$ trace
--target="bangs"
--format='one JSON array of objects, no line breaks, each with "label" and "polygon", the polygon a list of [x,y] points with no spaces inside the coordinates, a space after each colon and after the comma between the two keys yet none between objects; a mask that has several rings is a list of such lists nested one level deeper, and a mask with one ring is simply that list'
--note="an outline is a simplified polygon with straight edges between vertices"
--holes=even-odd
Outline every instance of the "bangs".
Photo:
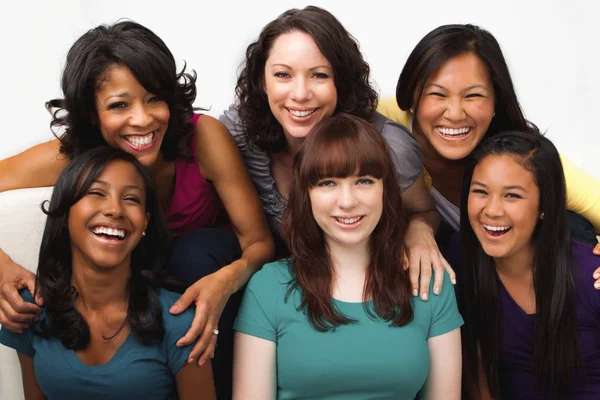
[{"label": "bangs", "polygon": [[364,140],[368,137],[360,134],[353,129],[348,129],[341,131],[334,129],[329,129],[318,132],[313,132],[319,136],[313,140],[303,156],[302,167],[300,171],[300,178],[307,188],[317,185],[320,180],[333,177],[338,178],[344,178],[352,176],[371,176],[378,179],[382,179],[386,172],[386,165],[385,160],[382,156],[382,149],[376,142]]}]

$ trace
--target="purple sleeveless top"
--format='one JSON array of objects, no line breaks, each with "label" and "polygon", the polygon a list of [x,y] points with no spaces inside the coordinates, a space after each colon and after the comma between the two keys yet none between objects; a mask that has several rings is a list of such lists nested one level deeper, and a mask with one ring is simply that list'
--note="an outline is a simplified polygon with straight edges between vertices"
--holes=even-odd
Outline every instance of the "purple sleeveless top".
[{"label": "purple sleeveless top", "polygon": [[[195,141],[195,129],[190,145],[191,152],[193,156],[194,162],[177,161],[176,165],[174,191],[170,206],[166,212],[167,220],[173,236],[177,237],[199,228],[209,228],[214,227],[224,211],[221,201],[213,185],[206,180],[199,169]],[[194,114],[190,121],[195,128],[200,114]]]}]

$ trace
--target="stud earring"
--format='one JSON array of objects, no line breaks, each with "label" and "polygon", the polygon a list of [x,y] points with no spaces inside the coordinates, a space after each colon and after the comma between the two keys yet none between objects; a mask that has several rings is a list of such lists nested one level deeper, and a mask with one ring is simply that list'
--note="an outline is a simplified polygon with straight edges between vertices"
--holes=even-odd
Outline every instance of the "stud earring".
[{"label": "stud earring", "polygon": [[414,109],[412,108],[410,108],[409,111],[412,115],[414,113]]},{"label": "stud earring", "polygon": [[492,116],[493,117],[497,114],[494,112]]},{"label": "stud earring", "polygon": [[143,231],[142,236],[146,236],[146,231]]},{"label": "stud earring", "polygon": [[543,211],[540,215],[540,219],[543,219],[544,217],[544,213]]}]

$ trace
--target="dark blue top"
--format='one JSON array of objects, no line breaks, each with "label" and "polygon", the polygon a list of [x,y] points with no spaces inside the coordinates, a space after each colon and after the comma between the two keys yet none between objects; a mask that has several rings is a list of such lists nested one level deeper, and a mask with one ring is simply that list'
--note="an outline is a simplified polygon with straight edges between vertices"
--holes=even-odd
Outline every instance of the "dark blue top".
[{"label": "dark blue top", "polygon": [[[57,400],[158,399],[177,399],[175,375],[186,361],[193,345],[178,348],[175,343],[188,331],[194,316],[193,307],[176,316],[167,312],[180,295],[160,288],[159,294],[165,334],[161,342],[151,345],[143,345],[130,334],[112,357],[105,365],[87,366],[79,358],[73,350],[66,349],[57,338],[43,338],[33,333],[32,328],[27,329],[21,334],[13,333],[3,327],[0,331],[0,343],[5,345],[33,358],[36,378],[41,389],[49,400]],[[26,290],[21,290],[24,301],[33,302],[31,294]],[[43,307],[40,320],[46,316]]]}]

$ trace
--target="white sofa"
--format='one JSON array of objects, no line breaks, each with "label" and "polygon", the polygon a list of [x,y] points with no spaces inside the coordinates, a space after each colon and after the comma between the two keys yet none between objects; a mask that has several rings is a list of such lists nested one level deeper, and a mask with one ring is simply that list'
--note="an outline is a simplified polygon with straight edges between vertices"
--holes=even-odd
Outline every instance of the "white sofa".
[{"label": "white sofa", "polygon": [[[45,200],[50,198],[52,191],[52,186],[42,188],[16,190],[0,193],[0,247],[17,263],[35,272],[37,266],[39,249],[45,222],[45,217],[40,208],[41,203]],[[19,363],[15,351],[0,344],[0,400],[23,400],[23,390]]]}]

